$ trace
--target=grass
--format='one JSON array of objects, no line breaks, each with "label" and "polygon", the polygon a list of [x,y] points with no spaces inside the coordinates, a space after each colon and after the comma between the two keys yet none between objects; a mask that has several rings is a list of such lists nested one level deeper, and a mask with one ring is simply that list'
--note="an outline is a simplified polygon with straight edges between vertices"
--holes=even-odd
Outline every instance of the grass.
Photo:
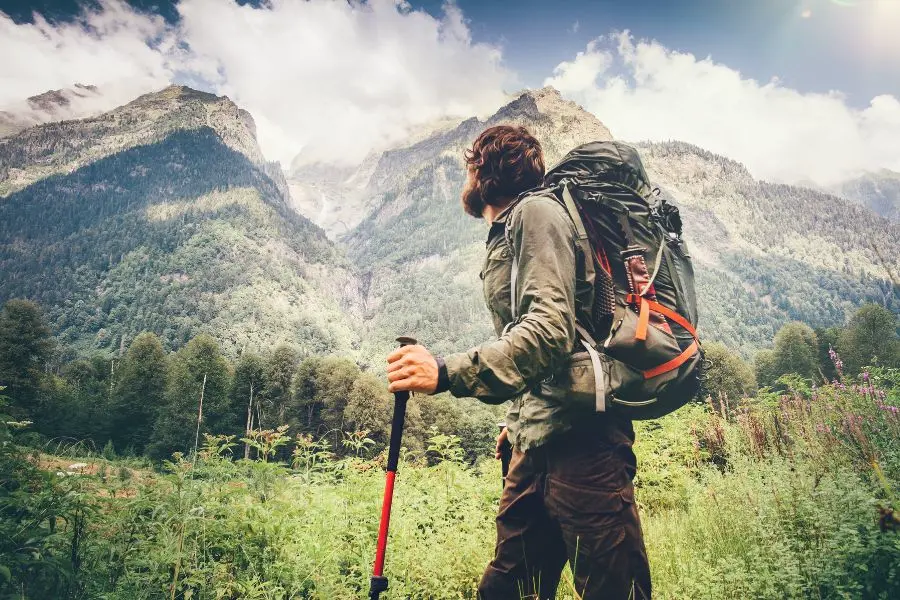
[{"label": "grass", "polygon": [[[748,407],[690,406],[663,420],[638,424],[639,475],[635,485],[653,574],[654,597],[663,599],[802,598],[900,598],[900,540],[894,493],[900,473],[895,443],[900,435],[900,421],[889,407],[897,404],[896,372],[878,381],[888,392],[880,395],[860,385],[837,384],[816,390],[799,385],[790,393],[763,395]],[[73,558],[75,565],[61,593],[43,596],[38,588],[12,597],[102,598],[106,600],[179,599],[345,599],[365,597],[373,557],[383,488],[383,455],[366,458],[367,447],[341,460],[329,456],[326,446],[308,442],[295,453],[294,467],[272,461],[230,460],[228,439],[210,438],[195,462],[177,454],[161,472],[122,461],[92,457],[84,474],[57,478],[56,485],[71,500],[69,513],[54,518],[56,531],[44,553]],[[486,457],[473,466],[462,463],[451,436],[443,436],[440,455],[448,460],[406,453],[398,476],[386,566],[391,598],[444,600],[472,598],[484,567],[493,554],[495,513],[500,492],[499,465]],[[60,472],[78,458],[39,456],[40,466]],[[575,600],[570,578],[563,577],[558,598]]]}]

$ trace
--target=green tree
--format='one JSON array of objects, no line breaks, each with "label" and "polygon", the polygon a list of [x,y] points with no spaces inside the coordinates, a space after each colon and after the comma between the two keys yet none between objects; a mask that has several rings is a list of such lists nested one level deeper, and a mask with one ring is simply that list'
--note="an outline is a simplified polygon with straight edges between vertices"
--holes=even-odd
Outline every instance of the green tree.
[{"label": "green tree", "polygon": [[164,402],[155,416],[152,441],[149,446],[150,455],[157,458],[164,458],[176,451],[187,452],[192,450],[196,436],[201,397],[202,395],[202,419],[200,423],[200,433],[234,430],[239,420],[239,415],[229,413],[229,394],[232,381],[231,364],[223,357],[216,341],[208,335],[202,334],[193,339],[184,347],[169,358],[169,373]]},{"label": "green tree", "polygon": [[751,366],[721,343],[712,342],[704,345],[705,357],[711,364],[703,384],[703,393],[717,399],[723,394],[730,405],[735,405],[740,399],[753,395],[756,390],[756,378]]},{"label": "green tree", "polygon": [[275,420],[277,425],[287,424],[287,412],[292,403],[292,382],[298,363],[298,355],[296,350],[290,346],[280,345],[269,355],[265,363],[265,386],[263,394],[266,404],[271,412],[271,417]]},{"label": "green tree", "polygon": [[370,437],[377,442],[385,444],[389,441],[392,403],[390,394],[387,392],[385,384],[370,373],[360,373],[359,377],[352,383],[344,413],[344,427],[348,430],[366,430],[370,432]]},{"label": "green tree", "polygon": [[61,369],[61,376],[51,373],[45,374],[42,379],[39,397],[34,415],[35,429],[49,438],[80,440],[91,444],[98,450],[106,443],[112,430],[111,389],[113,378],[113,363],[105,357],[96,355],[88,359],[78,359],[68,363]]},{"label": "green tree", "polygon": [[361,372],[355,362],[345,358],[329,357],[304,360],[297,368],[297,389],[295,395],[298,408],[302,408],[307,415],[307,431],[314,432],[340,430],[343,426],[344,413],[352,387]]},{"label": "green tree", "polygon": [[[244,420],[240,423],[239,432],[244,435],[258,423],[257,409],[265,378],[265,364],[262,358],[255,354],[248,352],[243,352],[236,365],[235,370],[234,381],[231,392],[231,412],[242,416]],[[245,444],[244,458],[248,458],[249,446]]]},{"label": "green tree", "polygon": [[130,346],[118,368],[112,403],[113,413],[112,420],[113,424],[111,436],[116,448],[121,451],[130,446],[137,452],[143,452],[150,438],[154,415],[164,405],[166,384],[167,368],[166,355],[159,338],[153,333],[146,332],[137,336]]},{"label": "green tree", "polygon": [[836,349],[844,363],[845,371],[850,374],[857,374],[865,367],[876,363],[890,367],[900,367],[900,339],[898,339],[898,317],[883,307],[875,304],[867,304],[859,309],[850,320],[849,324],[837,340]]},{"label": "green tree", "polygon": [[754,358],[754,372],[758,387],[774,387],[780,374],[776,373],[775,356],[773,350],[765,349],[757,352]]},{"label": "green tree", "polygon": [[41,310],[37,304],[27,300],[13,299],[6,302],[0,312],[0,385],[7,387],[4,393],[12,400],[11,411],[16,416],[31,415],[43,375],[44,364],[50,359],[54,346],[54,342]]},{"label": "green tree", "polygon": [[783,326],[776,335],[774,340],[773,361],[773,374],[777,377],[784,374],[793,373],[809,379],[818,377],[817,360],[818,343],[815,333],[809,326],[799,322],[792,322]]}]

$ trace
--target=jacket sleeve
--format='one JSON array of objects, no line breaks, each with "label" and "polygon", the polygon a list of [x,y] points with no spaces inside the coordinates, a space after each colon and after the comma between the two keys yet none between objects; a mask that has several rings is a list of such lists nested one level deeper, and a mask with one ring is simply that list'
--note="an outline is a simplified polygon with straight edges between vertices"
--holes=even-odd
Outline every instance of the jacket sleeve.
[{"label": "jacket sleeve", "polygon": [[523,199],[510,215],[509,229],[513,251],[517,259],[518,317],[497,340],[486,342],[463,353],[452,354],[445,357],[451,392],[454,396],[474,396],[487,403],[500,403],[521,394],[562,367],[570,357],[575,337],[575,280],[576,258],[574,228],[564,208],[551,198],[534,196]]}]

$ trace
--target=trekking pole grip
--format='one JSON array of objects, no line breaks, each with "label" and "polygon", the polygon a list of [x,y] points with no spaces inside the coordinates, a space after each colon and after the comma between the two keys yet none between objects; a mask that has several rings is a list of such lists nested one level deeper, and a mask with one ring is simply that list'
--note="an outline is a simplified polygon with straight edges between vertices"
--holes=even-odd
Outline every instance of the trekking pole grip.
[{"label": "trekking pole grip", "polygon": [[[394,392],[394,407],[391,430],[390,441],[386,471],[396,471],[398,466],[402,435],[402,431],[404,426],[406,409],[410,394],[408,391]],[[401,347],[417,344],[417,340],[411,337],[405,336],[396,338]]]}]

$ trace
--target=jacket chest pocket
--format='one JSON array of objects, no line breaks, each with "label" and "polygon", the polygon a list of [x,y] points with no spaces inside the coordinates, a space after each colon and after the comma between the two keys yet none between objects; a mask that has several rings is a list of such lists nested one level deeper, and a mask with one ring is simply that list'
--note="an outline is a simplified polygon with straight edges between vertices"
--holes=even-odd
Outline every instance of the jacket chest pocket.
[{"label": "jacket chest pocket", "polygon": [[512,320],[511,312],[510,281],[512,262],[511,253],[505,244],[501,243],[489,249],[480,275],[483,283],[483,290],[485,301],[492,314],[504,322]]}]

